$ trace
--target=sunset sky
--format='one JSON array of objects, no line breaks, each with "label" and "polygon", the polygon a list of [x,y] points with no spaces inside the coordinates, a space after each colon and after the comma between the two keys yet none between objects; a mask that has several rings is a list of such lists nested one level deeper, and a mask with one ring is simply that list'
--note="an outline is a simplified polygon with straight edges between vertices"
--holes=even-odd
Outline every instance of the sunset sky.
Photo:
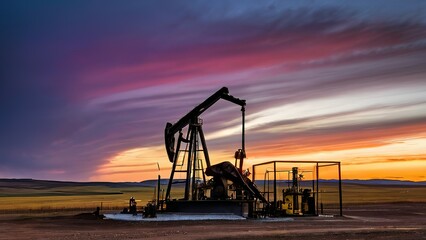
[{"label": "sunset sky", "polygon": [[[163,133],[166,122],[175,122],[202,101],[223,86],[227,86],[233,96],[247,100],[246,116],[247,154],[246,167],[268,160],[298,160],[341,161],[343,179],[364,179],[381,178],[403,180],[426,181],[426,1],[403,0],[363,1],[138,1],[81,0],[63,1],[50,0],[23,1],[2,0],[0,4],[0,108],[0,178],[26,178],[83,181],[137,181],[154,178],[160,173],[168,179],[171,166],[165,153]],[[240,107],[221,100],[202,115],[207,142],[213,163],[233,160],[234,151],[240,147]]]}]

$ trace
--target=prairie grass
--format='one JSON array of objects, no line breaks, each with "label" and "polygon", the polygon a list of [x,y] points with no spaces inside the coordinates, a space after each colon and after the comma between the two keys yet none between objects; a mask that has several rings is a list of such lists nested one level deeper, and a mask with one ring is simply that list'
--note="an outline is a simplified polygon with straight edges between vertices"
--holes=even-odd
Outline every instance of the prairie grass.
[{"label": "prairie grass", "polygon": [[343,205],[350,204],[377,203],[407,202],[426,202],[426,186],[414,186],[392,185],[375,185],[347,184],[343,184]]},{"label": "prairie grass", "polygon": [[68,186],[66,187],[59,187],[43,189],[16,189],[16,191],[9,189],[9,192],[2,191],[2,197],[0,197],[0,213],[32,212],[58,211],[75,210],[94,210],[98,206],[104,209],[122,209],[128,206],[129,197],[135,197],[140,206],[144,205],[149,201],[154,199],[154,187],[141,187],[137,186],[133,187],[114,188],[106,186]]},{"label": "prairie grass", "polygon": [[[122,185],[118,184],[111,186],[107,184],[103,185],[89,186],[75,185],[70,184],[66,186],[44,186],[22,186],[18,187],[8,186],[0,186],[0,213],[29,213],[52,212],[77,211],[91,211],[101,206],[103,210],[120,210],[128,206],[129,198],[133,196],[137,199],[138,206],[143,206],[149,201],[155,199],[155,188],[147,186],[130,186],[126,184]],[[426,186],[401,186],[346,184],[342,184],[343,206],[356,204],[377,203],[404,202],[426,202]],[[326,184],[320,185],[319,202],[332,206],[338,204],[339,197],[337,184]],[[176,186],[174,189],[175,196],[182,195],[183,191],[183,186]],[[276,198],[282,199],[282,195],[280,192]],[[160,196],[165,194],[161,192]],[[167,186],[162,186],[163,189]]]}]

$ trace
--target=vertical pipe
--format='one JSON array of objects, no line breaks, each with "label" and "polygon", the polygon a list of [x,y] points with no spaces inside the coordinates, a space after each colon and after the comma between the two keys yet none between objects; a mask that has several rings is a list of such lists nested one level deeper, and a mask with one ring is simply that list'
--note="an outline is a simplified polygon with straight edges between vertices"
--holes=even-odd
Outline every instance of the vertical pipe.
[{"label": "vertical pipe", "polygon": [[299,200],[298,202],[299,196],[299,190],[298,167],[293,167],[292,170],[292,183],[293,201],[293,213],[294,215],[295,211],[299,211]]},{"label": "vertical pipe", "polygon": [[314,200],[316,196],[315,189],[315,179],[313,175],[312,178],[313,176],[312,183],[313,194]]},{"label": "vertical pipe", "polygon": [[[269,179],[270,180],[269,176],[269,172],[270,171],[266,170],[265,175],[265,181],[266,179],[266,175],[267,177],[267,195],[268,193],[267,197],[267,201],[270,202],[270,183]],[[266,190],[265,191],[266,193]]]},{"label": "vertical pipe", "polygon": [[320,196],[319,189],[319,165],[317,161],[316,166],[316,189],[317,193],[316,204],[316,214],[318,215],[319,199],[319,194]]},{"label": "vertical pipe", "polygon": [[245,108],[243,105],[241,109],[242,113],[242,149],[245,154]]},{"label": "vertical pipe", "polygon": [[194,125],[193,137],[194,141],[193,146],[193,155],[192,162],[193,160],[192,173],[191,194],[191,198],[192,200],[196,200],[196,194],[197,190],[196,181],[197,165],[198,157],[198,127],[199,129],[198,124],[195,127]]},{"label": "vertical pipe", "polygon": [[255,175],[256,177],[255,172],[255,165],[253,165],[252,168],[252,177],[253,175],[252,180],[254,184],[255,182]]},{"label": "vertical pipe", "polygon": [[158,175],[157,191],[157,195],[156,208],[159,209],[160,203],[160,198],[161,182],[161,177],[162,176]]},{"label": "vertical pipe", "polygon": [[277,207],[277,186],[276,171],[276,162],[274,162],[274,212]]},{"label": "vertical pipe", "polygon": [[241,110],[242,112],[242,155],[240,159],[240,170],[242,173],[243,169],[243,165],[244,159],[246,157],[245,146],[245,106],[242,106]]},{"label": "vertical pipe", "polygon": [[312,171],[312,178],[313,176],[312,181],[312,186],[314,197],[315,199],[315,184],[314,171]]},{"label": "vertical pipe", "polygon": [[341,175],[341,164],[339,161],[338,165],[339,181],[339,198],[340,212],[340,216],[343,216],[342,209],[342,190]]}]

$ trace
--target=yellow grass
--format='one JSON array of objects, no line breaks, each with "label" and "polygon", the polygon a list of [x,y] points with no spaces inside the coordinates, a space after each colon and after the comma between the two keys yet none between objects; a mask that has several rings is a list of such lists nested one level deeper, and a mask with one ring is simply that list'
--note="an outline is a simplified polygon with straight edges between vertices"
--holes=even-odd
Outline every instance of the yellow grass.
[{"label": "yellow grass", "polygon": [[[46,212],[76,210],[94,210],[97,206],[101,207],[105,210],[112,209],[121,209],[128,206],[128,201],[131,196],[135,197],[138,202],[138,206],[143,206],[148,202],[155,198],[154,191],[154,187],[129,186],[121,187],[97,186],[66,186],[64,187],[54,187],[46,189],[34,189],[28,188],[14,189],[10,188],[6,189],[0,189],[2,193],[0,200],[0,213],[29,212]],[[401,186],[358,185],[357,185],[355,184],[343,184],[343,205],[371,203],[404,202],[426,202],[426,186],[407,187]],[[319,202],[334,205],[338,203],[337,185],[325,185],[320,187]],[[183,187],[176,186],[174,192],[179,193],[183,193]],[[278,199],[282,198],[282,194],[278,194]]]},{"label": "yellow grass", "polygon": [[[121,209],[128,206],[129,198],[133,196],[136,198],[140,206],[145,205],[146,203],[154,198],[154,187],[140,187],[114,188],[99,186],[82,186],[74,187],[70,186],[68,187],[53,188],[48,191],[39,191],[31,189],[26,191],[21,189],[15,193],[22,196],[0,197],[0,211],[5,212],[10,212],[26,210],[35,211],[58,211],[70,209],[96,209],[98,206],[104,209]],[[64,194],[58,196],[54,194]]]},{"label": "yellow grass", "polygon": [[400,202],[426,202],[426,186],[411,186],[407,187],[401,186],[391,186],[369,185],[362,185],[348,184],[343,186],[343,204],[370,203],[377,203]]}]

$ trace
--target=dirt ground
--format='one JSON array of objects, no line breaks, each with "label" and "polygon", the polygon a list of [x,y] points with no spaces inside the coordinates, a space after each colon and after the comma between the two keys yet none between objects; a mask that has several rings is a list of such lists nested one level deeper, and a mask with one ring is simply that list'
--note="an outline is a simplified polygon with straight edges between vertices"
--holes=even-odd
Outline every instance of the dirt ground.
[{"label": "dirt ground", "polygon": [[0,239],[144,239],[279,239],[370,239],[426,239],[426,203],[394,203],[392,204],[381,204],[355,205],[344,208],[344,217],[296,217],[291,221],[276,222],[261,220],[224,221],[186,221],[164,222],[123,222],[111,220],[97,220],[79,216],[29,217],[6,215],[0,216]]}]

